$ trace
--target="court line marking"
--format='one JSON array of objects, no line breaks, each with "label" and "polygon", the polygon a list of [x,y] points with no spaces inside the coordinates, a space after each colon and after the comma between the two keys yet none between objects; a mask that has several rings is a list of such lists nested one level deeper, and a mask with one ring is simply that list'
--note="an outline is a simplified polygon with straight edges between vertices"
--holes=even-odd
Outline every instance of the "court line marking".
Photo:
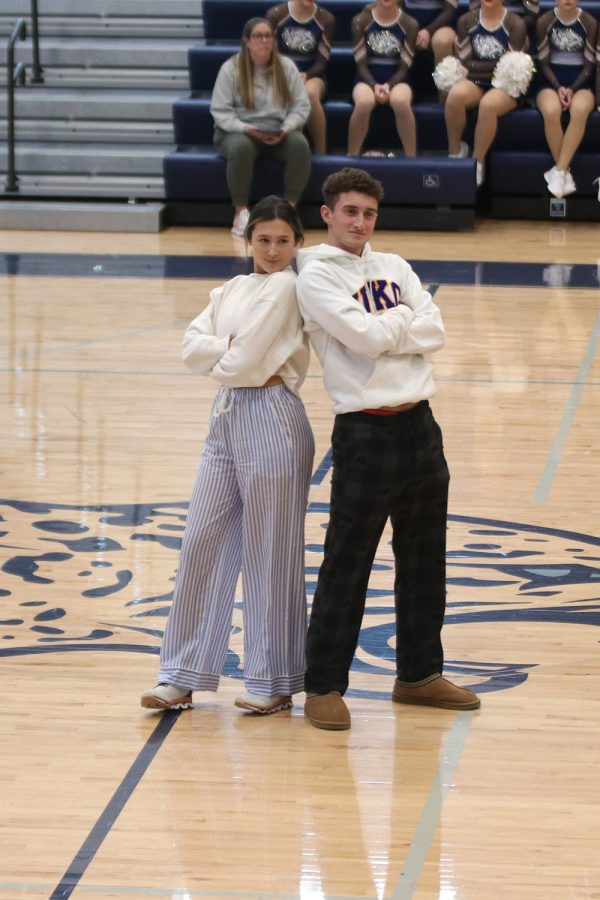
[{"label": "court line marking", "polygon": [[161,716],[158,723],[149,737],[102,813],[92,828],[81,847],[50,896],[49,900],[63,900],[71,896],[100,847],[157,753],[179,717],[181,710],[164,712]]},{"label": "court line marking", "polygon": [[[84,347],[107,343],[169,329],[181,325],[190,321],[187,317],[181,317],[174,320],[140,328],[125,331],[110,335],[73,342],[67,342],[53,346],[25,350],[28,357],[65,352]],[[4,354],[0,355],[0,359],[8,359],[10,354]]]},{"label": "court line marking", "polygon": [[[121,377],[125,376],[140,377],[195,377],[186,368],[181,371],[141,370],[121,370],[107,369],[103,370],[83,368],[52,368],[29,366],[0,366],[0,372],[20,374],[31,373],[54,374],[74,374],[90,376],[102,376]],[[537,385],[568,386],[579,385],[583,387],[600,387],[600,381],[557,380],[547,379],[506,379],[462,378],[436,375],[435,380],[440,383],[503,385]],[[322,375],[308,373],[305,380],[322,380]]]},{"label": "court line marking", "polygon": [[[133,895],[167,897],[171,900],[187,900],[187,898],[220,898],[232,900],[301,900],[306,895],[302,892],[275,893],[262,891],[231,892],[216,890],[177,888],[157,888],[145,886],[105,885],[77,885],[78,894],[120,895],[131,896]],[[27,883],[0,882],[0,892],[9,891],[15,896],[15,892],[22,894],[33,891],[40,892],[47,892],[50,888],[49,883]],[[374,895],[345,895],[321,894],[317,899],[317,894],[311,891],[316,900],[378,900]]]},{"label": "court line marking", "polygon": [[435,834],[438,828],[443,805],[452,783],[453,776],[463,751],[474,716],[474,712],[459,712],[448,737],[424,807],[398,881],[390,900],[410,900],[413,896]]},{"label": "court line marking", "polygon": [[[216,280],[248,273],[248,257],[233,256],[158,254],[119,254],[97,253],[67,254],[52,252],[0,252],[0,277],[93,278],[152,280]],[[508,287],[545,287],[556,290],[561,289],[597,290],[600,280],[597,263],[560,263],[544,261],[527,262],[488,260],[429,260],[409,258],[408,262],[415,270],[423,282],[437,280],[449,285],[485,287],[501,285]],[[548,274],[558,277],[555,284]],[[20,271],[21,264],[30,271]],[[445,277],[439,279],[440,271]]]},{"label": "court line marking", "polygon": [[533,503],[544,503],[548,498],[554,478],[559,467],[563,451],[585,386],[585,381],[592,367],[600,341],[600,313],[598,313],[572,389],[564,409],[563,415],[549,453],[546,463],[533,499]]}]

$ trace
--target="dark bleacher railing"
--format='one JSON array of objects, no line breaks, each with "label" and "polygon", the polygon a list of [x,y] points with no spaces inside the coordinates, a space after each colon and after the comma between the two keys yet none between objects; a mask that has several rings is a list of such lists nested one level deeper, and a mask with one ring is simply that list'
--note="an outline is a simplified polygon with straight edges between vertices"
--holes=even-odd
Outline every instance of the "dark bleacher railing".
[{"label": "dark bleacher railing", "polygon": [[37,0],[31,0],[31,22],[32,44],[33,57],[32,64],[32,70],[30,80],[31,83],[44,83],[43,70],[40,64],[39,43],[38,20],[38,15]]},{"label": "dark bleacher railing", "polygon": [[7,173],[4,191],[13,193],[19,190],[15,167],[15,118],[14,91],[15,85],[23,85],[25,81],[25,63],[19,63],[15,68],[14,59],[14,50],[17,40],[25,41],[27,34],[26,19],[20,18],[15,24],[8,42],[7,55]]}]

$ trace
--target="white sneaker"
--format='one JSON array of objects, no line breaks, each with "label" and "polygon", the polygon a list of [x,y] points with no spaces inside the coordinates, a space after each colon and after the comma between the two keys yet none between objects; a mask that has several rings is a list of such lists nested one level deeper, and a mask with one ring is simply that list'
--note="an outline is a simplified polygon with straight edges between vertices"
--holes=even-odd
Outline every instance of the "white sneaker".
[{"label": "white sneaker", "polygon": [[485,175],[485,168],[483,162],[477,161],[476,164],[476,183],[477,187],[481,187],[484,181]]},{"label": "white sneaker", "polygon": [[231,231],[232,234],[238,237],[243,237],[249,218],[249,212],[248,208],[244,207],[235,216]]},{"label": "white sneaker", "polygon": [[576,192],[577,188],[574,180],[569,170],[566,170],[564,174],[564,183],[563,196],[566,196]]},{"label": "white sneaker", "polygon": [[544,178],[547,184],[549,184],[557,169],[556,165],[553,166],[553,167],[544,173]]},{"label": "white sneaker", "polygon": [[469,147],[467,143],[461,140],[459,152],[455,154],[448,154],[448,158],[467,158],[469,155]]},{"label": "white sneaker", "polygon": [[600,202],[600,177],[598,177],[591,183],[594,184],[598,183],[598,199]]},{"label": "white sneaker", "polygon": [[185,709],[192,708],[192,692],[169,684],[159,684],[153,689],[142,694],[141,701],[141,706],[145,708],[154,709]]},{"label": "white sneaker", "polygon": [[565,194],[565,180],[566,172],[562,170],[556,169],[555,171],[548,181],[548,189],[551,194],[558,199],[562,199]]},{"label": "white sneaker", "polygon": [[254,712],[264,714],[268,714],[287,709],[292,708],[292,700],[290,695],[278,695],[267,697],[247,692],[235,699],[234,703],[236,707]]}]

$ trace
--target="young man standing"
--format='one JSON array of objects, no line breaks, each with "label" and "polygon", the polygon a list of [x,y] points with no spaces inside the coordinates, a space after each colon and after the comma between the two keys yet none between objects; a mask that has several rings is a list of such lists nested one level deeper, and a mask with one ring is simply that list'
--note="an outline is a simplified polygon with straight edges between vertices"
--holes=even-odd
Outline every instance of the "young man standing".
[{"label": "young man standing", "polygon": [[441,432],[427,402],[435,392],[431,365],[424,356],[443,347],[445,334],[440,312],[407,262],[397,255],[371,251],[368,241],[374,229],[383,192],[382,184],[360,169],[346,168],[329,176],[324,183],[321,215],[328,229],[328,242],[299,252],[297,294],[307,333],[322,365],[324,381],[336,415],[332,437],[333,459],[330,518],[308,632],[305,715],[315,727],[338,730],[350,728],[350,713],[343,699],[360,630],[372,564],[387,518],[391,518],[395,564],[396,674],[392,697],[393,701],[462,710],[478,708],[480,701],[472,691],[453,685],[442,677],[443,653],[440,635],[445,611],[445,559],[449,473],[443,451]]}]

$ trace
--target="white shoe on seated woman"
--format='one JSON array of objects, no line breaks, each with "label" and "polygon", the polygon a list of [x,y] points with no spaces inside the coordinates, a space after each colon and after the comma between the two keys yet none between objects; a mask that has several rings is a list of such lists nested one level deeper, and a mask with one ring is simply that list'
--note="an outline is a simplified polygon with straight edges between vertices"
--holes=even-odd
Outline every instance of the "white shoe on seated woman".
[{"label": "white shoe on seated woman", "polygon": [[240,211],[236,213],[231,230],[231,233],[235,236],[243,238],[249,218],[249,211],[247,207],[243,207]]}]

